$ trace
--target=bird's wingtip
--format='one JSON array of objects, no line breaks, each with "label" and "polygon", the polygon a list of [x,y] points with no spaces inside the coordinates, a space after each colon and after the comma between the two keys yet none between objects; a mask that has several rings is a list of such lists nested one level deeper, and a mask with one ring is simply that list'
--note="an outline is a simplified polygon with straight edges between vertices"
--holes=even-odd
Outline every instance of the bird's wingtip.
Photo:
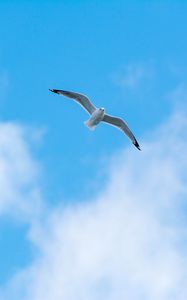
[{"label": "bird's wingtip", "polygon": [[137,141],[135,139],[135,142],[133,143],[136,148],[141,151],[141,149]]},{"label": "bird's wingtip", "polygon": [[59,94],[59,90],[55,89],[49,89],[50,92],[51,90],[51,92]]}]

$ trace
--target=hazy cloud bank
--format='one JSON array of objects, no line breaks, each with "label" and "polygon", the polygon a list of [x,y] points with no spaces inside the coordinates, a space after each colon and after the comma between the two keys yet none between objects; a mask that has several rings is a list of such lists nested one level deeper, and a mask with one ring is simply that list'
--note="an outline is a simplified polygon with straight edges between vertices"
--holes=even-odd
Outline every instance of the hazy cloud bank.
[{"label": "hazy cloud bank", "polygon": [[[186,243],[186,205],[187,131],[187,119],[186,115],[176,113],[164,124],[151,133],[141,142],[143,151],[139,152],[131,146],[113,156],[107,167],[109,171],[108,181],[102,192],[94,199],[83,204],[74,204],[67,207],[56,207],[43,219],[44,209],[30,228],[29,235],[31,241],[38,251],[38,258],[27,268],[15,275],[1,291],[1,299],[38,300],[79,300],[114,299],[125,300],[157,299],[166,300],[177,299],[181,300],[187,298]],[[21,175],[26,171],[28,181],[32,183],[32,171],[27,173],[27,167],[22,170],[19,159],[18,169]],[[19,201],[22,212],[22,202],[30,211],[34,210],[28,195],[27,201]],[[23,180],[20,184],[20,195],[22,195],[22,187],[25,183]],[[15,158],[21,156],[18,151]],[[9,190],[13,190],[13,183]],[[1,140],[1,145],[5,144]]]}]

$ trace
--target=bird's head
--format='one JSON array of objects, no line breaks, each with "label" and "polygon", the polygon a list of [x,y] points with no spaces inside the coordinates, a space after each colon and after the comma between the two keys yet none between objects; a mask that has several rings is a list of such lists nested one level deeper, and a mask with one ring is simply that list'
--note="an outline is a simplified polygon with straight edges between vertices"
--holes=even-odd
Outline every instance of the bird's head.
[{"label": "bird's head", "polygon": [[103,108],[98,109],[103,112],[106,110]]}]

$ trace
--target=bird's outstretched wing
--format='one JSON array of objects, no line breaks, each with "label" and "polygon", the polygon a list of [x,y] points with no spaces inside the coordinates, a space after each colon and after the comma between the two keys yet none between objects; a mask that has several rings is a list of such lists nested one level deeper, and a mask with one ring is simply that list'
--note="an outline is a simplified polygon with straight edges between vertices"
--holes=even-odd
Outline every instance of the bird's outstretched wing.
[{"label": "bird's outstretched wing", "polygon": [[132,142],[135,146],[136,147],[140,150],[141,150],[139,145],[135,137],[125,122],[121,119],[117,117],[115,117],[105,114],[103,119],[102,121],[114,126],[121,130],[130,138]]},{"label": "bird's outstretched wing", "polygon": [[78,93],[68,91],[53,89],[49,89],[50,91],[73,99],[77,102],[90,114],[92,114],[96,109],[95,107],[86,96]]}]

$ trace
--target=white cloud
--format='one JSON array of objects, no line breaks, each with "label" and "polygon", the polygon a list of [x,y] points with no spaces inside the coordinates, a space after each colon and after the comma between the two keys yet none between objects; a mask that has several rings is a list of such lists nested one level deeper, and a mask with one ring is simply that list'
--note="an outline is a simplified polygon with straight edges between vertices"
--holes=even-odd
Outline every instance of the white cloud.
[{"label": "white cloud", "polygon": [[0,192],[0,216],[3,214],[10,214],[15,217],[18,217],[30,221],[31,217],[35,215],[40,209],[41,204],[39,188],[37,182],[37,178],[39,170],[39,166],[32,158],[29,147],[29,142],[27,136],[30,132],[29,129],[25,129],[20,125],[12,123],[1,123],[0,126]]},{"label": "white cloud", "polygon": [[[186,283],[187,279],[186,230],[186,217],[185,213],[187,188],[186,189],[187,149],[187,117],[182,114],[175,114],[169,121],[158,129],[143,143],[143,152],[138,152],[132,147],[114,156],[110,163],[108,182],[96,199],[67,207],[59,207],[48,213],[46,220],[38,219],[36,223],[31,225],[30,238],[38,253],[36,260],[27,268],[18,273],[1,291],[1,299],[22,300],[73,300],[126,299],[131,300],[151,299],[170,300],[174,299],[183,300],[187,298],[187,292]],[[18,174],[25,174],[25,169],[18,165]],[[28,176],[33,176],[31,171]]]}]

